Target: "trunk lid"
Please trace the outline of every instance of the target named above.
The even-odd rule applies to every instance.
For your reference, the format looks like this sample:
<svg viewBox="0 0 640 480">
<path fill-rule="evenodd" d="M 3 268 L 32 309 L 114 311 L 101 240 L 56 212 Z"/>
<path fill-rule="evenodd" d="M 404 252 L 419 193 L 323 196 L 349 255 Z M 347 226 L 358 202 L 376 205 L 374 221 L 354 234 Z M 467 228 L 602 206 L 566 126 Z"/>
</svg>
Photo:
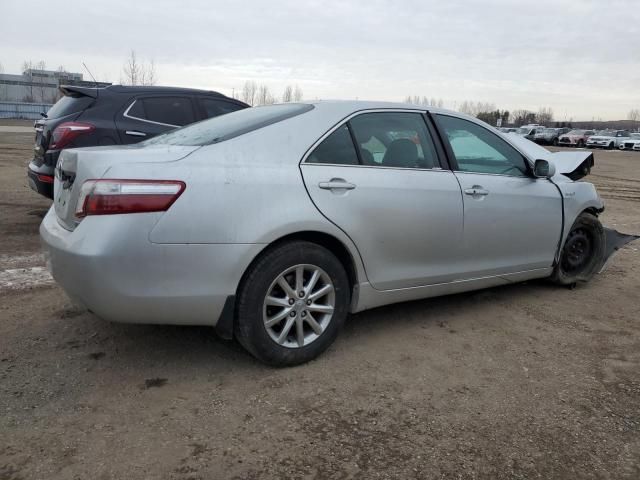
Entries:
<svg viewBox="0 0 640 480">
<path fill-rule="evenodd" d="M 74 230 L 80 221 L 75 215 L 80 189 L 85 180 L 102 178 L 112 166 L 124 163 L 145 163 L 154 164 L 179 160 L 201 147 L 195 146 L 178 146 L 154 145 L 142 147 L 138 145 L 126 146 L 93 147 L 80 149 L 63 150 L 60 156 L 55 170 L 54 191 L 54 207 L 59 223 L 68 230 Z"/>
</svg>

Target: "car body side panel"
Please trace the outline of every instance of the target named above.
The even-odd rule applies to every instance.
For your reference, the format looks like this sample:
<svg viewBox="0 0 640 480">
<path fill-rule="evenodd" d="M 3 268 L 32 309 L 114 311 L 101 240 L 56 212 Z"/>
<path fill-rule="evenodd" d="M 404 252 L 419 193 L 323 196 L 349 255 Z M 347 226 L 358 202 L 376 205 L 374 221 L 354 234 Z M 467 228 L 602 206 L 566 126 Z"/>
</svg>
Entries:
<svg viewBox="0 0 640 480">
<path fill-rule="evenodd" d="M 381 291 L 374 288 L 368 283 L 364 283 L 359 286 L 359 297 L 357 305 L 353 311 L 356 312 L 389 304 L 459 293 L 486 288 L 510 284 L 538 278 L 545 278 L 551 275 L 553 269 L 550 267 L 539 269 L 502 275 L 496 275 L 478 278 L 473 278 L 438 284 L 416 287 Z"/>
<path fill-rule="evenodd" d="M 477 187 L 489 193 L 482 196 L 464 194 L 464 242 L 460 255 L 466 266 L 467 278 L 483 277 L 549 267 L 553 265 L 555 254 L 562 231 L 562 200 L 557 188 L 546 179 L 465 172 L 455 172 L 464 191 L 470 191 Z"/>
<path fill-rule="evenodd" d="M 43 221 L 40 232 L 45 243 L 53 276 L 75 302 L 87 307 L 101 318 L 115 322 L 197 325 L 215 325 L 221 313 L 226 298 L 234 294 L 241 277 L 252 260 L 264 246 L 257 244 L 229 245 L 160 245 L 149 243 L 148 232 L 162 214 L 156 213 L 88 217 L 72 232 L 59 226 L 53 206 Z"/>
<path fill-rule="evenodd" d="M 460 260 L 459 247 L 462 242 L 463 224 L 463 210 L 459 184 L 451 171 L 437 169 L 433 170 L 304 164 L 301 167 L 307 188 L 315 204 L 324 215 L 346 232 L 358 247 L 366 266 L 369 280 L 375 288 L 382 290 L 445 282 L 461 277 L 466 266 Z M 356 186 L 350 191 L 334 191 L 320 188 L 319 184 L 340 177 Z"/>
</svg>

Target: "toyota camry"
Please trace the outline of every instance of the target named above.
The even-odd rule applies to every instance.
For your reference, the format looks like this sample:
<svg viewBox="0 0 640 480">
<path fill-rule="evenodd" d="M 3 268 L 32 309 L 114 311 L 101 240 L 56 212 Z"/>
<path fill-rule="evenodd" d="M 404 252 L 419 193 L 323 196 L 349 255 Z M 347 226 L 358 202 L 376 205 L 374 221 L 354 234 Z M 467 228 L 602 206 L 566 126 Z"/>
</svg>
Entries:
<svg viewBox="0 0 640 480">
<path fill-rule="evenodd" d="M 235 337 L 254 357 L 274 365 L 294 365 L 314 358 L 333 342 L 348 314 L 387 304 L 548 277 L 559 285 L 589 280 L 603 264 L 606 236 L 597 216 L 605 208 L 592 183 L 575 182 L 590 172 L 594 156 L 588 151 L 553 153 L 515 135 L 505 135 L 474 118 L 459 113 L 404 104 L 347 101 L 285 104 L 246 109 L 184 127 L 132 146 L 83 148 L 63 151 L 55 169 L 54 202 L 40 229 L 53 275 L 70 297 L 104 319 L 120 322 L 211 325 L 225 338 Z"/>
</svg>

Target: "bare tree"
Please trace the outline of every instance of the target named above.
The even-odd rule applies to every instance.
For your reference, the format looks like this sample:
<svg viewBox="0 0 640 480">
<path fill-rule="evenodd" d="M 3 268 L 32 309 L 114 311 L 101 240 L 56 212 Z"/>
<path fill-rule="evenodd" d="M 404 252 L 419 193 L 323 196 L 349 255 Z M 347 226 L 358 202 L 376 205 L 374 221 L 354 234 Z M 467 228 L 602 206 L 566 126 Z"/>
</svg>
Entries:
<svg viewBox="0 0 640 480">
<path fill-rule="evenodd" d="M 549 107 L 540 107 L 537 114 L 536 119 L 538 123 L 544 125 L 552 122 L 553 120 L 553 110 Z"/>
<path fill-rule="evenodd" d="M 637 129 L 638 127 L 638 122 L 640 122 L 640 109 L 633 109 L 629 111 L 628 115 L 628 119 L 633 122 L 635 128 Z"/>
<path fill-rule="evenodd" d="M 257 99 L 256 101 L 257 105 L 269 105 L 275 103 L 275 99 L 271 93 L 269 87 L 265 85 L 260 85 L 258 89 L 257 95 Z"/>
<path fill-rule="evenodd" d="M 121 80 L 121 83 L 129 85 L 138 85 L 141 74 L 141 67 L 137 59 L 135 51 L 131 50 L 130 54 L 124 64 L 123 69 L 124 79 Z"/>
<path fill-rule="evenodd" d="M 157 80 L 155 66 L 155 62 L 152 60 L 148 63 L 138 60 L 135 50 L 131 50 L 130 54 L 123 66 L 123 73 L 124 77 L 121 77 L 121 83 L 128 85 L 154 85 Z"/>
<path fill-rule="evenodd" d="M 252 106 L 255 104 L 256 99 L 256 95 L 258 87 L 255 81 L 251 81 L 247 80 L 242 89 L 241 97 L 242 101 Z"/>
<path fill-rule="evenodd" d="M 513 122 L 516 126 L 520 126 L 529 123 L 533 123 L 536 119 L 536 114 L 528 110 L 524 109 L 519 109 L 511 112 L 511 118 Z"/>
<path fill-rule="evenodd" d="M 141 73 L 141 85 L 156 85 L 156 78 L 155 61 L 152 59 L 149 63 L 143 66 Z"/>
<path fill-rule="evenodd" d="M 433 96 L 430 100 L 427 96 L 412 96 L 410 95 L 405 98 L 404 103 L 412 103 L 418 105 L 427 105 L 439 107 L 443 106 L 443 99 L 437 99 Z"/>
<path fill-rule="evenodd" d="M 301 88 L 296 84 L 293 95 L 293 98 L 295 102 L 299 102 L 303 100 L 303 92 Z"/>
<path fill-rule="evenodd" d="M 282 96 L 282 102 L 285 103 L 291 102 L 293 98 L 293 88 L 291 85 L 287 85 L 284 90 L 284 92 Z"/>
</svg>

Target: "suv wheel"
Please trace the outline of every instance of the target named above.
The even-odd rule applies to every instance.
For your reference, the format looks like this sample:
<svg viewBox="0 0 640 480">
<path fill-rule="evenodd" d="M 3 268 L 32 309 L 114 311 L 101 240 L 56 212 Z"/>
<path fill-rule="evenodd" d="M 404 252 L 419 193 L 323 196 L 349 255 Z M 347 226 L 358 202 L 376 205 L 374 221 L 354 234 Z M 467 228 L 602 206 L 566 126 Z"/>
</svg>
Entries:
<svg viewBox="0 0 640 480">
<path fill-rule="evenodd" d="M 309 361 L 327 349 L 335 339 L 347 316 L 350 300 L 349 282 L 344 268 L 339 260 L 327 249 L 311 242 L 296 241 L 285 243 L 270 249 L 250 267 L 243 280 L 239 289 L 237 308 L 236 336 L 239 341 L 250 353 L 263 362 L 277 366 L 291 366 Z"/>
<path fill-rule="evenodd" d="M 568 235 L 562 250 L 559 261 L 555 268 L 551 278 L 554 282 L 563 285 L 570 285 L 579 281 L 589 281 L 601 265 L 605 250 L 605 234 L 601 223 L 594 215 L 587 213 L 582 213 L 575 221 Z"/>
</svg>

